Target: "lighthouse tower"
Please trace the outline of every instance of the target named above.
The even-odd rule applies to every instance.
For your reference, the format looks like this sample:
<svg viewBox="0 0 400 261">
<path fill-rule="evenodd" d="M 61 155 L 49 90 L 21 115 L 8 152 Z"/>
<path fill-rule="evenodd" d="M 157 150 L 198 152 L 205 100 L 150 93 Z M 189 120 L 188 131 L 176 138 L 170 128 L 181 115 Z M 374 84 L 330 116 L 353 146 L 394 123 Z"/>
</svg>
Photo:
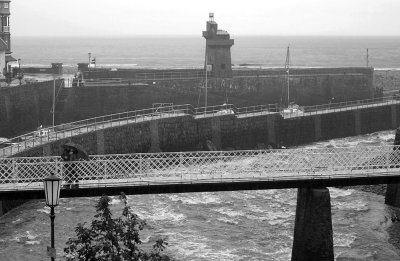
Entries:
<svg viewBox="0 0 400 261">
<path fill-rule="evenodd" d="M 231 78 L 232 76 L 231 56 L 230 47 L 234 44 L 234 40 L 230 38 L 229 32 L 222 30 L 218 30 L 218 24 L 214 20 L 214 14 L 210 12 L 209 16 L 209 20 L 206 25 L 206 31 L 203 31 L 203 36 L 206 40 L 206 63 L 209 69 L 211 66 L 211 76 L 219 78 Z"/>
</svg>

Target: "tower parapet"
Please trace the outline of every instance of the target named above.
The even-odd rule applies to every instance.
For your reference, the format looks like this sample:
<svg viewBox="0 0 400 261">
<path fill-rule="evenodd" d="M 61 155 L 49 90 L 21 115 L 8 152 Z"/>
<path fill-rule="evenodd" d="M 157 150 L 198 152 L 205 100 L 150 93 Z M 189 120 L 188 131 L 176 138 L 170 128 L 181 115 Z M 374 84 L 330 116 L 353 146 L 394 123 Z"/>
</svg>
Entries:
<svg viewBox="0 0 400 261">
<path fill-rule="evenodd" d="M 223 30 L 218 30 L 218 24 L 214 20 L 214 14 L 210 12 L 209 16 L 209 20 L 206 24 L 206 31 L 203 31 L 203 36 L 206 40 L 206 64 L 211 68 L 212 76 L 220 78 L 231 78 L 232 76 L 231 54 L 230 49 L 234 43 L 234 39 L 230 39 L 230 35 L 227 31 Z"/>
</svg>

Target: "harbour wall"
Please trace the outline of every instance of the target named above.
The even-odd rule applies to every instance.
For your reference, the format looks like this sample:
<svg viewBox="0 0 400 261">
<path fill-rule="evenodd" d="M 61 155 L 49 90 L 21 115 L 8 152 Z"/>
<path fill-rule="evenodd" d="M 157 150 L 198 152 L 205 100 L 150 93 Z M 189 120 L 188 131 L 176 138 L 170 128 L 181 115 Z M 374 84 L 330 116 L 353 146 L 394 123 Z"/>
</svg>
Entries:
<svg viewBox="0 0 400 261">
<path fill-rule="evenodd" d="M 35 130 L 39 125 L 50 125 L 52 118 L 51 113 L 53 93 L 53 81 L 47 81 L 45 82 L 39 82 L 13 87 L 4 87 L 0 88 L 0 137 L 9 137 Z M 56 80 L 56 94 L 63 85 L 63 80 Z"/>
<path fill-rule="evenodd" d="M 164 75 L 179 72 L 182 77 L 176 78 L 140 79 L 117 86 L 113 85 L 101 84 L 94 86 L 63 88 L 62 93 L 57 90 L 55 124 L 58 124 L 104 115 L 152 107 L 152 103 L 192 104 L 195 108 L 204 106 L 204 89 L 205 83 L 203 78 L 186 78 L 182 76 L 186 73 L 203 73 L 198 70 L 192 70 L 168 70 L 157 72 Z M 322 68 L 316 69 L 292 70 L 290 84 L 291 96 L 299 105 L 311 105 L 354 100 L 366 99 L 374 96 L 374 90 L 372 85 L 373 73 L 373 68 Z M 235 70 L 234 77 L 230 79 L 209 78 L 208 105 L 219 105 L 225 103 L 229 103 L 239 107 L 276 103 L 280 103 L 286 95 L 287 79 L 283 70 Z M 0 88 L 0 137 L 12 137 L 35 129 L 40 125 L 51 125 L 51 110 L 53 87 L 52 81 L 29 84 L 17 87 Z M 89 73 L 98 73 L 102 75 L 103 71 L 93 71 Z M 132 71 L 127 70 L 124 74 L 131 75 Z M 152 71 L 156 74 L 155 70 L 147 70 L 146 72 Z M 112 70 L 105 73 L 114 73 Z"/>
<path fill-rule="evenodd" d="M 200 88 L 205 85 L 204 80 L 196 78 L 186 79 L 167 79 L 161 80 L 144 78 L 137 83 L 132 82 L 119 86 L 110 86 L 104 85 L 72 88 L 66 100 L 62 102 L 65 106 L 59 111 L 56 104 L 56 123 L 61 123 L 74 121 L 102 115 L 146 108 L 150 108 L 153 103 L 191 104 L 195 107 L 204 106 L 204 89 Z M 359 72 L 351 72 L 330 74 L 321 69 L 320 74 L 297 74 L 291 80 L 291 97 L 301 105 L 308 105 L 325 104 L 331 102 L 347 101 L 365 99 L 373 97 L 372 79 L 373 71 L 362 69 L 370 74 L 363 74 Z M 263 104 L 280 103 L 282 97 L 286 97 L 285 88 L 287 82 L 281 71 L 277 71 L 275 75 L 261 75 L 255 76 L 243 75 L 230 79 L 223 79 L 211 78 L 208 82 L 209 89 L 208 94 L 208 105 L 219 105 L 225 103 L 231 103 L 238 107 L 243 107 Z M 257 71 L 252 71 L 252 74 L 257 74 Z"/>
<path fill-rule="evenodd" d="M 372 98 L 375 94 L 375 89 L 373 85 L 374 68 L 364 68 L 351 67 L 347 68 L 324 68 L 290 69 L 290 100 L 295 102 L 300 105 L 312 105 L 323 104 L 331 102 L 339 102 Z M 211 95 L 215 94 L 223 97 L 219 101 L 220 104 L 235 98 L 239 96 L 256 104 L 280 103 L 282 98 L 287 97 L 287 71 L 284 69 L 275 69 L 239 70 L 237 69 L 233 71 L 233 78 L 219 78 L 209 75 L 208 84 L 208 88 L 210 88 Z M 119 78 L 127 80 L 133 83 L 144 83 L 168 88 L 179 89 L 180 91 L 192 93 L 196 98 L 199 94 L 199 89 L 205 86 L 205 76 L 203 71 L 199 70 L 138 70 L 110 70 L 101 69 L 92 71 L 85 71 L 84 74 L 85 79 L 92 79 Z"/>
<path fill-rule="evenodd" d="M 74 136 L 68 140 L 82 145 L 89 154 L 102 154 L 169 151 L 168 152 L 180 151 L 207 150 L 207 140 L 212 141 L 218 150 L 262 149 L 269 145 L 274 146 L 280 145 L 293 146 L 321 140 L 364 134 L 389 129 L 395 129 L 400 120 L 400 104 L 389 105 L 366 108 L 293 118 L 285 119 L 278 113 L 273 113 L 265 115 L 244 116 L 230 115 L 196 118 L 190 115 L 167 118 L 119 126 Z M 58 140 L 20 153 L 15 156 L 38 156 L 61 155 L 61 146 L 67 140 Z"/>
</svg>

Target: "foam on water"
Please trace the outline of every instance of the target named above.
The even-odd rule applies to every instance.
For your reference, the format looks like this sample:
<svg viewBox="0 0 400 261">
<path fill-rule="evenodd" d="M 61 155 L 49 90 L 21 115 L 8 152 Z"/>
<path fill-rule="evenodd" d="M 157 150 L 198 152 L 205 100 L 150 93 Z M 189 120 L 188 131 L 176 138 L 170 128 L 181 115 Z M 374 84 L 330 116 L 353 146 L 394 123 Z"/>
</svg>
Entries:
<svg viewBox="0 0 400 261">
<path fill-rule="evenodd" d="M 334 233 L 333 238 L 335 248 L 336 247 L 350 247 L 357 237 L 358 236 L 354 233 L 344 233 L 346 234 L 338 233 Z"/>
<path fill-rule="evenodd" d="M 358 200 L 353 200 L 350 202 L 341 202 L 335 201 L 331 202 L 332 208 L 336 208 L 340 210 L 348 210 L 363 211 L 367 211 L 369 210 L 368 203 L 361 199 L 356 199 Z"/>
<path fill-rule="evenodd" d="M 144 210 L 135 211 L 139 216 L 140 218 L 151 221 L 158 222 L 156 221 L 161 221 L 178 222 L 183 220 L 187 218 L 184 214 L 175 212 L 168 206 L 164 207 L 158 208 L 156 210 L 152 211 L 142 211 Z"/>
<path fill-rule="evenodd" d="M 333 199 L 341 197 L 347 197 L 353 194 L 354 192 L 354 190 L 352 189 L 339 189 L 334 187 L 330 187 L 329 190 L 330 195 L 331 199 Z"/>
<path fill-rule="evenodd" d="M 192 194 L 182 195 L 169 195 L 167 196 L 171 201 L 178 202 L 185 204 L 193 205 L 204 204 L 220 204 L 221 200 L 219 196 L 215 194 L 207 193 L 200 193 L 197 195 Z"/>
<path fill-rule="evenodd" d="M 213 211 L 215 211 L 221 214 L 225 215 L 229 217 L 236 217 L 245 216 L 245 213 L 243 211 L 239 210 L 235 210 L 231 208 L 225 207 L 220 207 L 222 208 L 213 209 Z"/>
</svg>

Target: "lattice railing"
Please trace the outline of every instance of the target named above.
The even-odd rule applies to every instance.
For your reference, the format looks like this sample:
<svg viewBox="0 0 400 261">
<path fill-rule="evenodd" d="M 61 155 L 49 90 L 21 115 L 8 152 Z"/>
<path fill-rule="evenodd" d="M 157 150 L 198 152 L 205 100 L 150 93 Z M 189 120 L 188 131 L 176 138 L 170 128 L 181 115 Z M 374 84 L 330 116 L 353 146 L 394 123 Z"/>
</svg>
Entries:
<svg viewBox="0 0 400 261">
<path fill-rule="evenodd" d="M 218 182 L 229 180 L 240 181 L 258 179 L 280 180 L 285 179 L 310 179 L 316 176 L 330 178 L 340 176 L 391 175 L 400 173 L 400 146 L 376 146 L 374 147 L 337 148 L 313 149 L 262 150 L 252 151 L 202 152 L 140 154 L 130 154 L 91 156 L 89 161 L 64 162 L 58 157 L 22 158 L 16 158 L 0 159 L 0 190 L 19 189 L 35 189 L 40 188 L 42 179 L 53 173 L 57 174 L 67 183 L 78 179 L 82 185 L 90 186 L 110 186 L 122 183 L 139 184 L 145 182 L 149 184 L 172 183 L 190 183 L 203 181 Z"/>
</svg>

